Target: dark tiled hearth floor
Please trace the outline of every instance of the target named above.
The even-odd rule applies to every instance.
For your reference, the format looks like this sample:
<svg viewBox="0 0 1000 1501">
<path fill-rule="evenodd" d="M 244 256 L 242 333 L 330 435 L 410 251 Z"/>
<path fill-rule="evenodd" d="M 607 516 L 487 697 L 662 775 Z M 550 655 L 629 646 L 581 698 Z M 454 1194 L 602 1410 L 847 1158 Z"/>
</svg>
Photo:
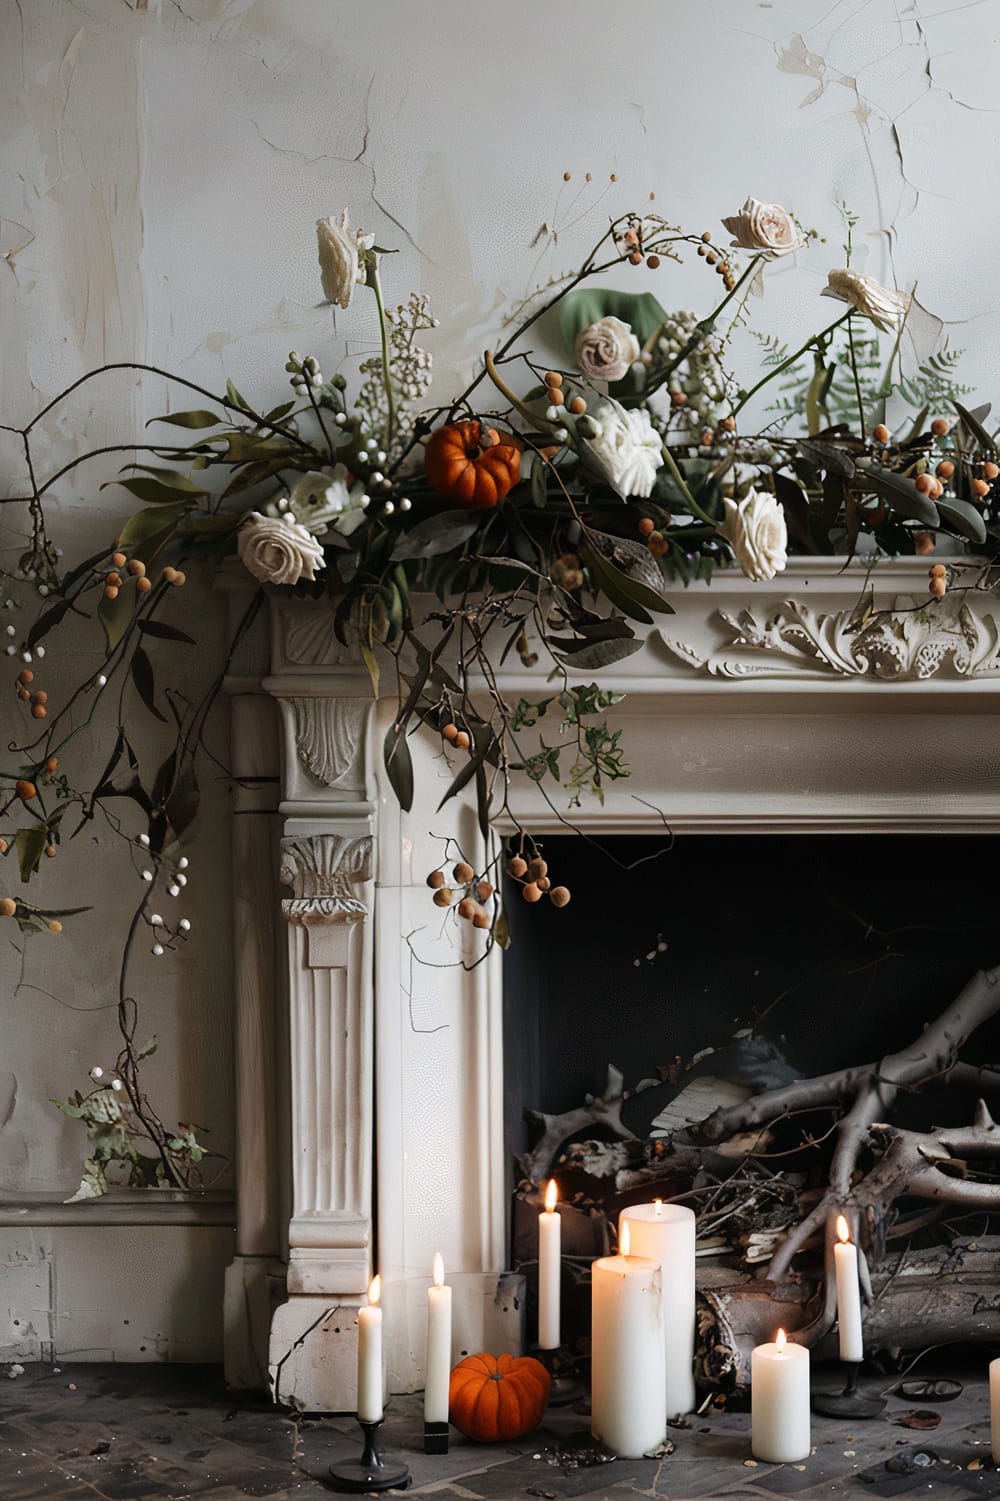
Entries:
<svg viewBox="0 0 1000 1501">
<path fill-rule="evenodd" d="M 5 1501 L 149 1501 L 208 1496 L 224 1501 L 247 1497 L 314 1501 L 332 1494 L 324 1479 L 330 1464 L 359 1455 L 356 1424 L 346 1416 L 293 1418 L 261 1402 L 226 1394 L 216 1367 L 90 1365 L 30 1366 L 13 1380 L 0 1365 L 0 1496 Z M 918 1433 L 899 1426 L 896 1419 L 915 1404 L 893 1396 L 883 1418 L 854 1426 L 815 1417 L 812 1456 L 800 1466 L 750 1465 L 748 1414 L 732 1412 L 694 1420 L 690 1429 L 671 1431 L 676 1451 L 665 1460 L 617 1461 L 599 1466 L 572 1467 L 570 1439 L 586 1430 L 585 1420 L 561 1409 L 527 1440 L 511 1445 L 479 1446 L 454 1436 L 448 1456 L 427 1457 L 420 1451 L 420 1398 L 394 1398 L 385 1428 L 386 1445 L 409 1463 L 414 1481 L 409 1494 L 458 1501 L 648 1496 L 673 1501 L 790 1496 L 806 1501 L 821 1497 L 1000 1497 L 1000 1474 L 990 1460 L 985 1360 L 971 1372 L 949 1372 L 966 1379 L 965 1391 L 956 1401 L 918 1403 L 940 1411 L 942 1422 L 933 1432 Z M 875 1391 L 881 1384 L 875 1377 L 865 1385 Z"/>
</svg>

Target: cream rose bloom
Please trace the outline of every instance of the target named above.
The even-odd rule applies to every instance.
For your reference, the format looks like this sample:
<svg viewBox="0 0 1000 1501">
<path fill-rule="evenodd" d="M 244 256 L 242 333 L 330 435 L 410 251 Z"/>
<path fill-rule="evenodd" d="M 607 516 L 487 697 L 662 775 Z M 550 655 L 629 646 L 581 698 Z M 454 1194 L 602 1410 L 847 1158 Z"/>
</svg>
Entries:
<svg viewBox="0 0 1000 1501">
<path fill-rule="evenodd" d="M 662 462 L 662 439 L 653 427 L 647 411 L 641 408 L 627 409 L 609 397 L 590 415 L 600 428 L 598 435 L 584 441 L 585 451 L 596 463 L 614 490 L 625 500 L 630 496 L 647 497 L 651 494 L 657 472 Z"/>
<path fill-rule="evenodd" d="M 575 342 L 575 358 L 579 370 L 586 376 L 611 382 L 621 380 L 640 355 L 640 345 L 630 326 L 615 316 L 609 316 L 580 331 Z"/>
<path fill-rule="evenodd" d="M 828 284 L 820 294 L 846 303 L 887 332 L 898 332 L 908 313 L 911 301 L 910 296 L 885 287 L 872 278 L 846 268 L 829 271 Z"/>
<path fill-rule="evenodd" d="M 242 525 L 237 534 L 238 554 L 243 564 L 253 576 L 263 582 L 281 585 L 293 585 L 303 577 L 310 581 L 314 579 L 316 569 L 323 566 L 324 558 L 323 549 L 305 526 L 284 517 L 274 518 L 254 511 Z"/>
<path fill-rule="evenodd" d="M 734 236 L 734 246 L 764 254 L 770 259 L 781 257 L 802 248 L 806 241 L 787 211 L 778 204 L 761 202 L 748 196 L 738 215 L 722 219 L 723 226 Z"/>
<path fill-rule="evenodd" d="M 364 252 L 374 246 L 374 235 L 350 230 L 347 208 L 342 211 L 339 221 L 331 217 L 317 220 L 318 252 L 323 292 L 327 302 L 337 304 L 345 310 L 349 307 L 354 285 L 365 282 Z"/>
<path fill-rule="evenodd" d="M 783 510 L 773 494 L 751 488 L 746 497 L 738 503 L 724 497 L 725 520 L 717 529 L 731 546 L 742 571 L 749 579 L 759 582 L 770 580 L 785 568 L 787 559 L 787 528 Z"/>
</svg>

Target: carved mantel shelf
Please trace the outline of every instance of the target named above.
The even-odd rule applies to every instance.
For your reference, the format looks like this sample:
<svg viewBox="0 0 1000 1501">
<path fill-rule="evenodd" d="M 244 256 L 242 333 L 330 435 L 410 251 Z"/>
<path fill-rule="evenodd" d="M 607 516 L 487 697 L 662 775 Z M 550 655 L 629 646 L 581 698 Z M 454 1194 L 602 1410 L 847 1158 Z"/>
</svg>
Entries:
<svg viewBox="0 0 1000 1501">
<path fill-rule="evenodd" d="M 451 775 L 435 736 L 419 731 L 411 740 L 417 795 L 411 813 L 401 813 L 384 774 L 379 749 L 394 708 L 391 699 L 373 703 L 367 671 L 333 641 L 330 603 L 274 597 L 265 629 L 230 678 L 235 764 L 242 777 L 234 826 L 238 984 L 238 1253 L 227 1282 L 227 1364 L 233 1384 L 258 1384 L 266 1370 L 277 1400 L 327 1410 L 353 1408 L 356 1313 L 373 1270 L 383 1273 L 388 1384 L 395 1391 L 422 1385 L 423 1325 L 433 1252 L 441 1250 L 455 1291 L 456 1349 L 515 1348 L 521 1338 L 519 1290 L 506 1275 L 502 1004 L 499 955 L 469 969 L 484 939 L 471 925 L 444 924 L 429 905 L 425 879 L 449 837 L 478 868 L 484 856 L 473 810 L 457 799 L 436 811 Z M 1000 607 L 986 591 L 963 590 L 929 605 L 925 560 L 881 564 L 871 572 L 835 560 L 808 560 L 763 586 L 732 572 L 669 594 L 677 612 L 645 629 L 646 647 L 599 677 L 627 695 L 613 713 L 633 775 L 572 814 L 576 827 L 605 833 L 752 832 L 1000 831 L 1000 763 L 995 725 L 1000 699 Z M 515 813 L 537 836 L 566 831 L 558 815 L 527 782 L 516 792 Z M 544 696 L 546 672 L 507 664 L 500 675 L 505 696 Z M 875 619 L 855 613 L 866 587 L 874 588 Z M 247 579 L 233 572 L 228 587 L 245 590 Z"/>
</svg>

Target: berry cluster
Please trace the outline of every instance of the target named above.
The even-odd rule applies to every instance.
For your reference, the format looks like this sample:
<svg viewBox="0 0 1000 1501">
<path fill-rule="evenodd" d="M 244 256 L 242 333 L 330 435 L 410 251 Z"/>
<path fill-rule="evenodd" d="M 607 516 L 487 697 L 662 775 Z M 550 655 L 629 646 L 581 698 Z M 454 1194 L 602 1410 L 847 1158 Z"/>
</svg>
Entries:
<svg viewBox="0 0 1000 1501">
<path fill-rule="evenodd" d="M 31 715 L 37 719 L 43 719 L 47 717 L 47 708 L 48 696 L 45 690 L 30 688 L 35 678 L 31 668 L 26 668 L 17 677 L 15 687 L 17 697 L 20 701 L 30 704 Z"/>
<path fill-rule="evenodd" d="M 521 896 L 529 904 L 538 903 L 546 894 L 554 907 L 563 908 L 568 904 L 571 898 L 570 890 L 564 886 L 552 887 L 548 872 L 547 862 L 536 853 L 527 859 L 518 852 L 507 860 L 506 871 L 508 876 L 521 884 Z"/>
<path fill-rule="evenodd" d="M 929 592 L 936 597 L 943 597 L 947 589 L 947 570 L 944 564 L 938 563 L 932 566 L 929 571 Z"/>
<path fill-rule="evenodd" d="M 470 922 L 478 929 L 488 929 L 492 926 L 495 889 L 491 882 L 484 878 L 477 878 L 473 867 L 465 861 L 458 861 L 452 866 L 451 877 L 455 887 L 447 884 L 448 878 L 443 868 L 432 870 L 426 878 L 427 885 L 433 890 L 433 903 L 440 908 L 450 908 L 455 900 L 456 888 L 463 888 L 455 909 L 459 918 Z"/>
<path fill-rule="evenodd" d="M 724 252 L 710 248 L 712 234 L 708 231 L 704 231 L 701 237 L 701 243 L 698 248 L 698 255 L 721 276 L 727 292 L 734 290 L 735 282 L 732 267 Z"/>
</svg>

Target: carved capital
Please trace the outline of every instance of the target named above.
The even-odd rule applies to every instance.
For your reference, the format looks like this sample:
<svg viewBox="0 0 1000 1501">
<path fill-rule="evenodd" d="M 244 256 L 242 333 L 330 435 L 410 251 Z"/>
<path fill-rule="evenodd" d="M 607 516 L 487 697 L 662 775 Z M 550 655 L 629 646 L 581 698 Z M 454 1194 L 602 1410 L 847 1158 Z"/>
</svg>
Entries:
<svg viewBox="0 0 1000 1501">
<path fill-rule="evenodd" d="M 282 900 L 282 912 L 289 922 L 306 926 L 315 926 L 365 916 L 369 909 L 358 893 L 371 878 L 373 840 L 370 836 L 352 839 L 333 833 L 303 838 L 282 839 L 280 878 L 282 883 L 293 888 L 293 898 Z"/>
</svg>

